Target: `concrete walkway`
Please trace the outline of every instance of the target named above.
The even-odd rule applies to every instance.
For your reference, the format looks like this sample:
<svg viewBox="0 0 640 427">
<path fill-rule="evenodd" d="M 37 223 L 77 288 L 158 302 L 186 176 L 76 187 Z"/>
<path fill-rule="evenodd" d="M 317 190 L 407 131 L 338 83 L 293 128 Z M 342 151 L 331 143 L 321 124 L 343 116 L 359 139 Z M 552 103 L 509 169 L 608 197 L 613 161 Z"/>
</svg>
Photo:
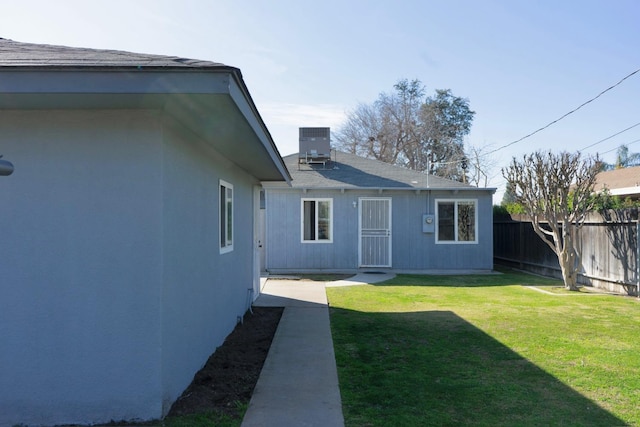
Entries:
<svg viewBox="0 0 640 427">
<path fill-rule="evenodd" d="M 285 307 L 283 314 L 261 373 L 242 423 L 242 427 L 316 427 L 343 427 L 344 423 L 329 317 L 325 286 L 345 286 L 377 282 L 392 278 L 393 274 L 361 274 L 347 280 L 327 283 L 295 280 L 271 279 L 266 281 L 254 306 Z"/>
</svg>

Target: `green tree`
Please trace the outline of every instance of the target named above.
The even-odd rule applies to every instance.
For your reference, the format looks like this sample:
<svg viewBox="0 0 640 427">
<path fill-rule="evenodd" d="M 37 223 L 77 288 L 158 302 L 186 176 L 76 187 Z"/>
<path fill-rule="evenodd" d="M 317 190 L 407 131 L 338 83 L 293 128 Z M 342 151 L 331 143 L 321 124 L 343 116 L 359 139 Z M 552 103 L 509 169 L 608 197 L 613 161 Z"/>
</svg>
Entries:
<svg viewBox="0 0 640 427">
<path fill-rule="evenodd" d="M 531 219 L 534 231 L 554 252 L 558 258 L 565 287 L 570 290 L 577 290 L 577 277 L 580 267 L 580 256 L 576 243 L 576 231 L 584 223 L 587 213 L 594 209 L 595 199 L 592 195 L 598 170 L 598 159 L 581 159 L 580 153 L 573 154 L 564 152 L 557 155 L 550 152 L 546 153 L 538 152 L 523 156 L 522 162 L 513 158 L 511 164 L 501 172 L 509 184 L 514 188 L 516 202 L 522 206 L 525 212 Z"/>
<path fill-rule="evenodd" d="M 507 182 L 505 189 L 505 192 L 502 199 L 501 204 L 501 205 L 505 206 L 509 204 L 514 203 L 516 200 L 515 188 L 515 184 L 511 183 L 512 182 Z"/>
<path fill-rule="evenodd" d="M 623 168 L 640 165 L 640 153 L 630 153 L 627 145 L 621 145 L 617 150 L 615 169 Z"/>
<path fill-rule="evenodd" d="M 420 110 L 421 126 L 421 138 L 415 152 L 419 154 L 414 169 L 427 170 L 427 158 L 429 166 L 428 172 L 441 176 L 465 182 L 465 168 L 461 167 L 465 161 L 464 138 L 470 131 L 475 112 L 470 109 L 468 100 L 460 97 L 454 96 L 449 89 L 443 90 L 437 89 L 435 95 L 426 99 Z"/>
<path fill-rule="evenodd" d="M 397 82 L 392 93 L 381 93 L 373 104 L 360 104 L 347 115 L 347 119 L 336 134 L 337 147 L 348 152 L 421 171 L 425 171 L 448 178 L 462 181 L 466 180 L 465 167 L 468 163 L 464 148 L 464 137 L 469 133 L 475 112 L 469 109 L 469 100 L 452 95 L 450 90 L 437 90 L 433 96 L 425 97 L 425 89 L 420 81 L 403 79 Z"/>
</svg>

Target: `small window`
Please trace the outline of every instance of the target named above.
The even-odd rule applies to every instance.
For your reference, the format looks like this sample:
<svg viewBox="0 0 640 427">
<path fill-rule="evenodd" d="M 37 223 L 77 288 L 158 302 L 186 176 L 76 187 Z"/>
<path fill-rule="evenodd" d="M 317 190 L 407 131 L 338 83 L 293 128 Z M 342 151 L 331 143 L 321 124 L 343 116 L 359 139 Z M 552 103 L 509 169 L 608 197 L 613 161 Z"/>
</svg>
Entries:
<svg viewBox="0 0 640 427">
<path fill-rule="evenodd" d="M 439 243 L 477 243 L 477 217 L 476 200 L 436 200 L 437 212 L 437 237 L 436 241 Z"/>
<path fill-rule="evenodd" d="M 302 242 L 321 242 L 328 243 L 332 242 L 332 199 L 302 199 Z"/>
<path fill-rule="evenodd" d="M 220 180 L 219 196 L 220 204 L 220 252 L 223 253 L 229 252 L 233 250 L 233 186 L 225 181 Z"/>
</svg>

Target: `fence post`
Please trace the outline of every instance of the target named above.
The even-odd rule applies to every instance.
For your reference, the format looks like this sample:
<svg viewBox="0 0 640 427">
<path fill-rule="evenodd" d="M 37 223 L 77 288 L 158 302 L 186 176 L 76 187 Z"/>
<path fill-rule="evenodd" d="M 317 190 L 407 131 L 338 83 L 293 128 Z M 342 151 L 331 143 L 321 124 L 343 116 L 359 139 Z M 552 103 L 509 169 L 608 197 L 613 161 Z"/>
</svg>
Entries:
<svg viewBox="0 0 640 427">
<path fill-rule="evenodd" d="M 640 219 L 637 219 L 636 222 L 636 272 L 637 292 L 637 296 L 640 300 Z"/>
<path fill-rule="evenodd" d="M 519 227 L 519 245 L 518 252 L 519 268 L 524 271 L 524 257 L 525 259 L 524 252 L 524 223 L 522 220 L 518 223 Z"/>
</svg>

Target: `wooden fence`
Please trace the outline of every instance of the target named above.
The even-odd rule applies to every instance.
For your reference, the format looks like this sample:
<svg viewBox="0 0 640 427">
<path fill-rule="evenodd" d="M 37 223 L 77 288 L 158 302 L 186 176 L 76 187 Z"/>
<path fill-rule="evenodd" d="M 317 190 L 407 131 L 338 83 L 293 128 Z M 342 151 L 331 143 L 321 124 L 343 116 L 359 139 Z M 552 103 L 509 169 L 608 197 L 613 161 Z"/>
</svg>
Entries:
<svg viewBox="0 0 640 427">
<path fill-rule="evenodd" d="M 639 271 L 638 232 L 640 228 L 637 209 L 620 211 L 610 211 L 602 215 L 593 214 L 578 231 L 577 240 L 581 258 L 581 271 L 578 279 L 579 283 L 596 287 L 615 292 L 637 295 L 640 275 Z M 543 275 L 561 278 L 559 263 L 556 255 L 533 230 L 531 222 L 523 217 L 494 217 L 494 255 L 495 263 L 509 266 Z"/>
</svg>

